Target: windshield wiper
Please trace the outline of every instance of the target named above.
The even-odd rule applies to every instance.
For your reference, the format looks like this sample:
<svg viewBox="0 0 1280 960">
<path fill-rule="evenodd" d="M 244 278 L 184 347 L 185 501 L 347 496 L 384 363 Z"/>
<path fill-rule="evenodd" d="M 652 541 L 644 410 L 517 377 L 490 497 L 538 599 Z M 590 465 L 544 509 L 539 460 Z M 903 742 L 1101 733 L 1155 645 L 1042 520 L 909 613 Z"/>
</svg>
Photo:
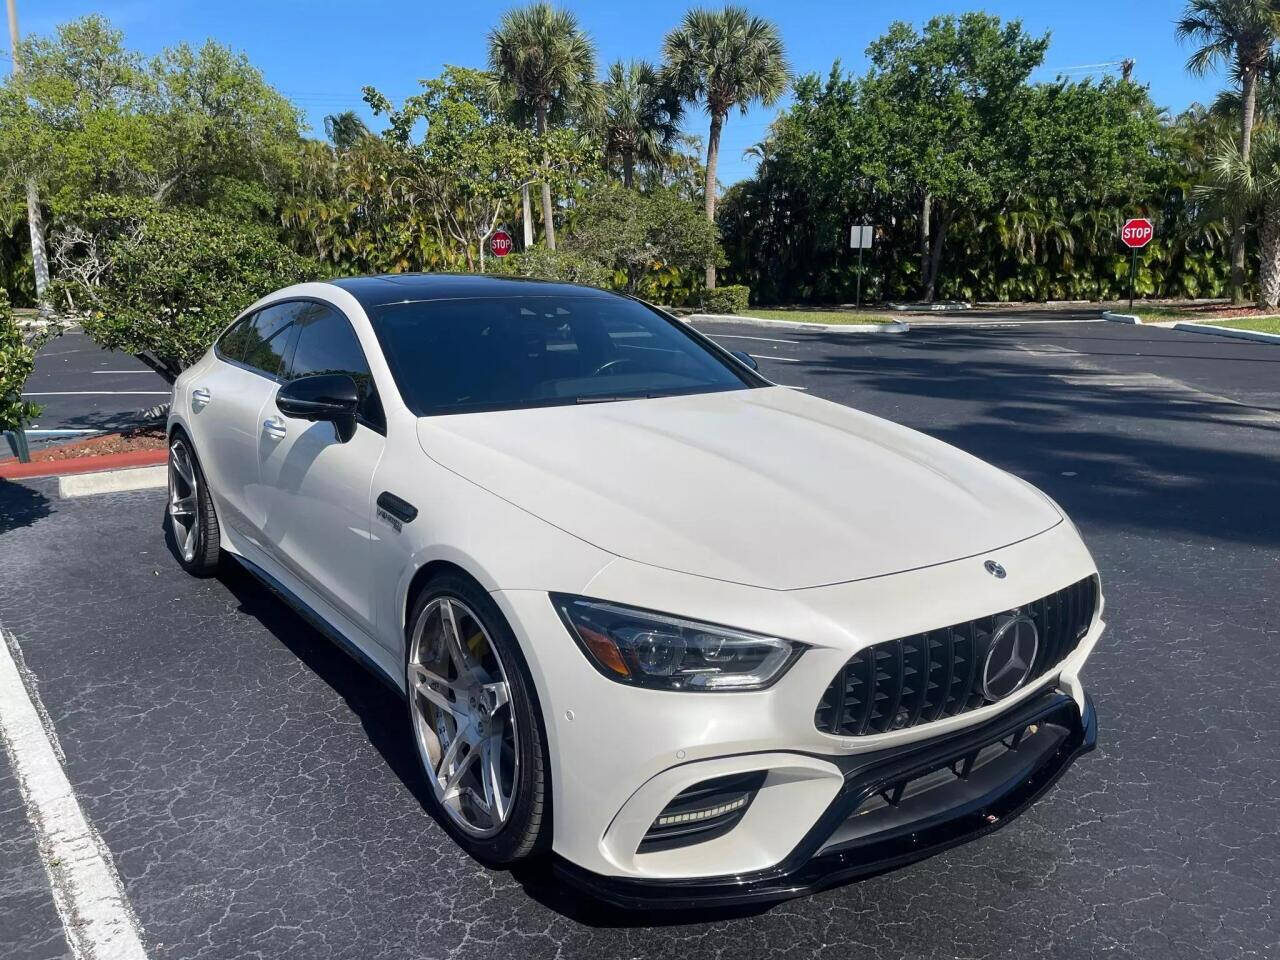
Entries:
<svg viewBox="0 0 1280 960">
<path fill-rule="evenodd" d="M 636 399 L 645 399 L 651 396 L 647 394 L 631 394 L 627 395 L 595 395 L 579 396 L 574 399 L 575 403 L 579 404 L 600 403 L 615 402 Z"/>
</svg>

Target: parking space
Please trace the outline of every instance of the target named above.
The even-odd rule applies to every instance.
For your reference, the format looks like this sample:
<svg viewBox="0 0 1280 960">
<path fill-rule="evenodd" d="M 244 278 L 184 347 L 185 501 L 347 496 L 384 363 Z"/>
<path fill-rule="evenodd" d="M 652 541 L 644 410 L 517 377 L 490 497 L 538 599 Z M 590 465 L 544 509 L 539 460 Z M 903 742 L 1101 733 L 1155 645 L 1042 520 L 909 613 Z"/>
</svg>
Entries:
<svg viewBox="0 0 1280 960">
<path fill-rule="evenodd" d="M 82 333 L 71 332 L 49 342 L 38 353 L 34 370 L 25 387 L 24 396 L 44 408 L 33 426 L 39 429 L 115 430 L 136 423 L 138 413 L 168 400 L 171 390 L 165 380 L 133 356 L 104 350 Z"/>
<path fill-rule="evenodd" d="M 62 501 L 52 480 L 0 486 L 0 625 L 17 639 L 64 751 L 68 776 L 86 813 L 109 848 L 153 958 L 314 957 L 917 957 L 1271 957 L 1279 951 L 1280 614 L 1280 347 L 1119 325 L 1082 323 L 978 330 L 950 326 L 863 336 L 726 325 L 700 327 L 732 348 L 751 351 L 769 378 L 922 429 L 1030 480 L 1065 505 L 1093 551 L 1107 592 L 1109 629 L 1084 674 L 1100 712 L 1100 745 L 1028 814 L 997 833 L 911 867 L 759 912 L 654 916 L 609 912 L 564 890 L 542 869 L 490 872 L 464 856 L 426 812 L 400 700 L 241 572 L 199 582 L 182 575 L 164 543 L 160 490 Z M 0 765 L 0 940 L 14 957 L 62 956 L 66 947 L 23 832 L 11 778 Z M 872 509 L 911 510 L 886 488 Z"/>
</svg>

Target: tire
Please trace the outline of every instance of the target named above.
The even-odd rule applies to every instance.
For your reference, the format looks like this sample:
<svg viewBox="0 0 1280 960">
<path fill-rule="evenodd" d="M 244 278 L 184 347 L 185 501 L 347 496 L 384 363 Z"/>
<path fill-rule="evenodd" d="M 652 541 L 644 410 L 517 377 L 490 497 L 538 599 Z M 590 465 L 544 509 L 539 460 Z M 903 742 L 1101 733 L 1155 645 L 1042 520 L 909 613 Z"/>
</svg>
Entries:
<svg viewBox="0 0 1280 960">
<path fill-rule="evenodd" d="M 175 555 L 185 571 L 196 577 L 209 577 L 217 571 L 220 561 L 220 530 L 210 490 L 189 438 L 180 430 L 172 434 L 169 450 L 167 528 L 174 541 Z"/>
<path fill-rule="evenodd" d="M 531 677 L 515 636 L 491 597 L 470 578 L 452 571 L 432 579 L 417 597 L 407 625 L 405 661 L 409 723 L 434 814 L 458 844 L 474 858 L 490 866 L 510 866 L 545 848 L 550 838 L 550 789 L 545 734 Z M 471 663 L 464 671 L 457 662 L 469 656 Z M 447 623 L 455 624 L 451 635 Z"/>
</svg>

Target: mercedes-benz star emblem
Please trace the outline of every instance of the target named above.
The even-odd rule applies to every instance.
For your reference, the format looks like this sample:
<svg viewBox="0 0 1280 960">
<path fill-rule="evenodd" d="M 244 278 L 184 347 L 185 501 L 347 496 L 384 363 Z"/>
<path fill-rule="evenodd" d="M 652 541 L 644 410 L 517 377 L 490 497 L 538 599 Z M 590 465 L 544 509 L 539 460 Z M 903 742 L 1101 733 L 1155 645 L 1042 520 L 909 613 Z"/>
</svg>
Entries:
<svg viewBox="0 0 1280 960">
<path fill-rule="evenodd" d="M 1030 675 L 1038 650 L 1038 631 L 1033 621 L 1025 615 L 1018 614 L 1005 621 L 994 633 L 988 647 L 982 673 L 982 692 L 989 701 L 997 701 L 1011 694 L 1022 686 Z"/>
<path fill-rule="evenodd" d="M 984 562 L 984 567 L 987 572 L 998 579 L 1004 579 L 1006 576 L 1006 570 L 1001 564 L 993 560 L 988 560 Z"/>
</svg>

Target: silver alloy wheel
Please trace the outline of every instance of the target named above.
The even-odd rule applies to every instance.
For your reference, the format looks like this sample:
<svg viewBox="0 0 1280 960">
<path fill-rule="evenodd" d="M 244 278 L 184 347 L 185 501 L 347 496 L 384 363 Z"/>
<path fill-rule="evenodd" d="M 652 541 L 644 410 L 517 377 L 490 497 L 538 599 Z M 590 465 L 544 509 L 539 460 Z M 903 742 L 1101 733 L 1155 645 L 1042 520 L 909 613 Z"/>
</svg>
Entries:
<svg viewBox="0 0 1280 960">
<path fill-rule="evenodd" d="M 168 511 L 175 540 L 184 560 L 189 563 L 194 561 L 200 528 L 199 493 L 194 464 L 189 450 L 185 442 L 179 438 L 170 445 L 168 477 L 169 502 Z"/>
<path fill-rule="evenodd" d="M 518 731 L 505 669 L 493 640 L 475 613 L 464 603 L 453 597 L 438 597 L 425 607 L 413 629 L 408 660 L 407 675 L 416 740 L 436 796 L 455 823 L 468 833 L 482 839 L 496 834 L 510 818 L 519 774 Z"/>
</svg>

